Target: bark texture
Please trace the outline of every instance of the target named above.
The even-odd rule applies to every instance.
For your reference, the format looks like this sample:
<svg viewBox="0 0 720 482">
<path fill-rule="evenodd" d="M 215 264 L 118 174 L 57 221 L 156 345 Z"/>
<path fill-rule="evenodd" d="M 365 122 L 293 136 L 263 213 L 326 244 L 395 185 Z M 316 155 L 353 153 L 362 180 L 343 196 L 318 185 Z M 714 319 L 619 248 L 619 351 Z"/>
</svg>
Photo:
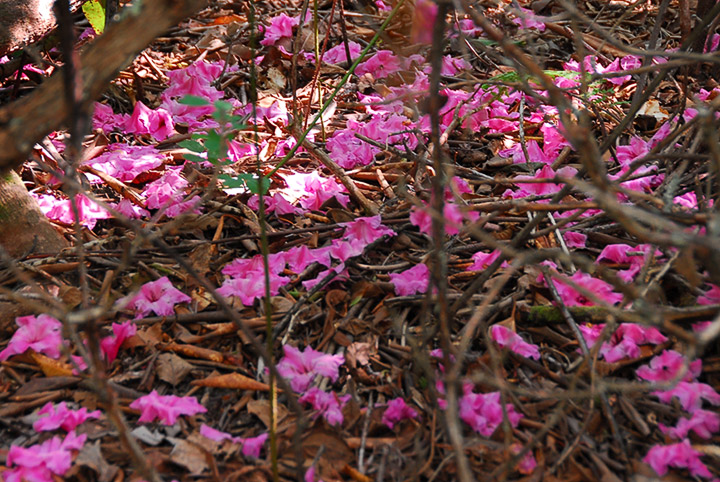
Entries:
<svg viewBox="0 0 720 482">
<path fill-rule="evenodd" d="M 53 226 L 48 220 L 35 201 L 28 193 L 20 178 L 14 171 L 10 170 L 0 180 L 0 244 L 11 256 L 16 257 L 24 256 L 33 253 L 49 253 L 56 254 L 68 245 L 67 241 Z"/>
<path fill-rule="evenodd" d="M 0 0 L 0 56 L 36 41 L 48 34 L 57 25 L 52 11 L 54 0 Z M 82 4 L 83 0 L 71 0 L 71 7 L 74 11 Z"/>
</svg>

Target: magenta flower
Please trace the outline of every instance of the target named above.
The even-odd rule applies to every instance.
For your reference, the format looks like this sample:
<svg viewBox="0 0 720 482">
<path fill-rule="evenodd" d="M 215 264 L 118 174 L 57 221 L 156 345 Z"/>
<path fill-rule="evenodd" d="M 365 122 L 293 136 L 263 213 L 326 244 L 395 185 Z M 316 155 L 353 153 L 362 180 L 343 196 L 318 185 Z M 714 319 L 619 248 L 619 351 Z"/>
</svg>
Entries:
<svg viewBox="0 0 720 482">
<path fill-rule="evenodd" d="M 570 248 L 585 248 L 586 244 L 587 236 L 584 234 L 572 231 L 568 231 L 562 234 L 567 247 Z"/>
<path fill-rule="evenodd" d="M 643 365 L 636 370 L 636 375 L 641 379 L 653 382 L 669 382 L 676 378 L 686 364 L 686 358 L 681 354 L 673 350 L 665 350 L 663 353 L 653 358 L 648 365 Z M 696 360 L 688 364 L 688 370 L 684 377 L 684 381 L 690 381 L 696 378 L 700 375 L 702 364 L 702 360 Z"/>
<path fill-rule="evenodd" d="M 68 409 L 66 402 L 62 402 L 55 406 L 52 402 L 48 402 L 45 406 L 38 411 L 37 415 L 42 416 L 33 424 L 33 428 L 37 431 L 49 431 L 61 428 L 67 432 L 71 432 L 81 424 L 90 418 L 99 419 L 102 413 L 98 410 L 89 413 L 86 407 L 76 410 Z"/>
<path fill-rule="evenodd" d="M 124 341 L 137 333 L 137 327 L 133 321 L 127 321 L 123 323 L 113 323 L 112 327 L 113 335 L 106 337 L 101 340 L 101 350 L 104 354 L 108 364 L 112 363 L 115 359 L 120 348 Z"/>
<path fill-rule="evenodd" d="M 418 414 L 416 411 L 407 405 L 403 398 L 399 397 L 388 402 L 387 407 L 382 418 L 382 422 L 391 429 L 399 422 L 406 419 L 417 418 Z"/>
<path fill-rule="evenodd" d="M 345 223 L 337 223 L 341 226 L 345 227 L 345 238 L 351 242 L 357 241 L 365 244 L 369 244 L 377 240 L 386 235 L 393 238 L 396 234 L 393 230 L 382 225 L 382 221 L 379 214 L 371 217 L 363 217 L 357 218 L 353 221 Z"/>
<path fill-rule="evenodd" d="M 667 427 L 662 424 L 658 424 L 660 430 L 665 434 L 676 439 L 685 439 L 690 431 L 694 431 L 699 437 L 706 439 L 710 439 L 714 433 L 720 431 L 720 416 L 715 412 L 701 409 L 697 409 L 692 413 L 690 418 L 681 418 L 675 427 Z"/>
<path fill-rule="evenodd" d="M 415 5 L 415 9 L 413 19 L 413 25 L 411 37 L 411 41 L 414 43 L 431 44 L 432 40 L 432 34 L 438 8 L 437 4 L 431 0 L 416 0 Z"/>
<path fill-rule="evenodd" d="M 652 392 L 656 396 L 664 403 L 671 403 L 672 398 L 677 398 L 682 408 L 687 412 L 692 413 L 701 408 L 703 400 L 713 405 L 720 405 L 720 395 L 711 386 L 704 383 L 696 382 L 689 382 L 681 381 L 673 388 L 669 390 Z"/>
<path fill-rule="evenodd" d="M 160 316 L 170 316 L 174 314 L 174 306 L 179 303 L 184 303 L 192 301 L 190 297 L 174 287 L 167 277 L 165 276 L 157 280 L 144 284 L 141 288 L 139 293 L 131 297 L 127 307 L 135 310 L 136 314 L 136 318 L 141 318 L 152 312 Z"/>
<path fill-rule="evenodd" d="M 266 295 L 265 288 L 264 273 L 249 272 L 243 277 L 233 278 L 229 278 L 224 281 L 222 286 L 217 290 L 220 295 L 227 296 L 236 296 L 244 306 L 252 306 L 255 300 Z M 286 277 L 275 274 L 270 272 L 270 296 L 274 296 L 278 294 L 281 287 L 289 283 L 290 279 Z"/>
<path fill-rule="evenodd" d="M 400 296 L 408 296 L 420 293 L 424 293 L 427 291 L 430 277 L 430 273 L 427 265 L 421 263 L 413 267 L 400 273 L 391 273 L 389 276 L 391 281 L 394 286 L 396 294 Z"/>
<path fill-rule="evenodd" d="M 519 10 L 518 17 L 513 19 L 513 23 L 517 24 L 520 28 L 527 29 L 534 28 L 540 31 L 545 31 L 545 25 L 543 17 L 537 15 L 531 10 L 522 7 L 518 7 L 517 10 Z"/>
<path fill-rule="evenodd" d="M 527 474 L 531 474 L 537 466 L 537 463 L 534 456 L 532 450 L 529 450 L 522 458 L 518 464 L 517 468 L 520 473 Z M 511 444 L 511 450 L 515 455 L 521 452 L 523 448 L 521 444 L 517 443 Z"/>
<path fill-rule="evenodd" d="M 334 197 L 342 206 L 346 207 L 349 203 L 349 197 L 345 194 L 346 190 L 344 186 L 333 179 L 322 177 L 316 170 L 309 173 L 295 173 L 282 176 L 287 184 L 287 188 L 281 191 L 289 200 L 300 199 L 299 203 L 304 209 L 319 210 L 325 202 Z"/>
<path fill-rule="evenodd" d="M 188 182 L 182 177 L 177 169 L 169 169 L 158 179 L 147 185 L 144 193 L 147 200 L 146 206 L 150 209 L 158 209 L 168 204 L 180 202 L 184 193 L 184 189 L 188 186 Z"/>
<path fill-rule="evenodd" d="M 653 252 L 652 256 L 660 256 L 663 254 L 658 250 L 654 249 L 652 246 L 645 244 L 632 247 L 626 244 L 613 244 L 606 246 L 597 258 L 596 263 L 606 260 L 618 264 L 629 264 L 630 268 L 626 270 L 622 270 L 618 272 L 618 276 L 627 283 L 632 282 L 634 278 L 640 271 L 645 263 L 646 257 L 650 255 L 651 251 Z M 631 255 L 628 253 L 639 253 L 639 255 Z"/>
<path fill-rule="evenodd" d="M 136 205 L 127 199 L 123 199 L 116 203 L 110 203 L 109 206 L 113 208 L 121 214 L 131 219 L 147 218 L 150 216 L 150 212 L 145 209 L 141 207 Z"/>
<path fill-rule="evenodd" d="M 599 354 L 602 358 L 603 356 L 608 363 L 613 363 L 625 358 L 637 358 L 640 354 L 639 344 L 658 344 L 666 342 L 667 338 L 659 332 L 656 328 L 630 323 L 623 323 L 617 329 L 608 342 L 604 342 L 600 349 Z M 579 327 L 589 348 L 593 347 L 597 341 L 605 325 L 599 324 L 594 326 L 581 326 Z"/>
<path fill-rule="evenodd" d="M 445 222 L 445 233 L 448 235 L 454 235 L 458 234 L 463 223 L 467 219 L 473 221 L 479 218 L 479 213 L 472 211 L 463 213 L 458 205 L 452 202 L 445 202 L 443 211 Z M 411 209 L 409 218 L 411 223 L 419 228 L 420 232 L 430 235 L 432 231 L 432 218 L 428 211 L 429 207 L 421 208 L 414 206 Z"/>
<path fill-rule="evenodd" d="M 669 467 L 682 468 L 686 468 L 694 476 L 711 478 L 712 474 L 700 459 L 702 453 L 692 448 L 690 441 L 686 439 L 681 442 L 675 444 L 663 446 L 659 445 L 653 446 L 643 460 L 643 461 L 651 466 L 659 476 L 663 476 L 668 473 Z"/>
<path fill-rule="evenodd" d="M 141 134 L 149 134 L 156 140 L 161 141 L 166 139 L 175 131 L 174 124 L 171 114 L 165 109 L 161 107 L 156 110 L 152 110 L 139 101 L 135 105 L 133 113 L 125 127 L 127 133 Z"/>
<path fill-rule="evenodd" d="M 611 285 L 588 274 L 577 270 L 569 279 L 579 286 L 584 288 L 592 293 L 598 298 L 611 305 L 620 302 L 623 298 L 622 294 L 614 292 Z M 593 306 L 594 302 L 590 300 L 560 279 L 555 279 L 554 282 L 560 297 L 566 306 Z"/>
<path fill-rule="evenodd" d="M 551 182 L 543 182 L 539 183 L 520 183 L 520 187 L 517 191 L 508 190 L 502 195 L 514 198 L 522 198 L 535 195 L 542 196 L 556 193 L 561 190 L 562 185 Z M 544 165 L 531 176 L 520 175 L 515 177 L 515 181 L 538 180 L 551 180 L 556 178 L 554 177 L 572 178 L 576 175 L 577 170 L 568 166 L 561 168 L 556 172 L 548 165 Z"/>
<path fill-rule="evenodd" d="M 200 434 L 207 438 L 221 443 L 224 440 L 229 440 L 234 443 L 242 445 L 242 450 L 244 455 L 249 457 L 258 458 L 263 445 L 270 434 L 265 433 L 258 436 L 245 438 L 241 437 L 233 437 L 231 434 L 217 430 L 204 424 L 202 424 L 200 428 Z"/>
<path fill-rule="evenodd" d="M 342 412 L 342 408 L 350 398 L 351 395 L 339 396 L 333 392 L 325 392 L 316 387 L 312 387 L 299 398 L 299 402 L 309 404 L 316 413 L 313 418 L 321 416 L 331 425 L 336 426 L 342 424 L 344 418 Z"/>
<path fill-rule="evenodd" d="M 469 425 L 477 432 L 486 437 L 490 437 L 503 420 L 503 411 L 500 402 L 500 392 L 495 392 L 484 394 L 477 394 L 469 390 L 459 399 L 460 414 L 460 418 Z M 523 415 L 516 412 L 512 404 L 506 404 L 506 409 L 509 421 L 513 427 L 516 427 Z"/>
<path fill-rule="evenodd" d="M 48 315 L 42 314 L 37 316 L 26 316 L 16 318 L 16 323 L 19 327 L 13 335 L 6 348 L 0 352 L 0 361 L 6 360 L 11 356 L 21 354 L 30 349 L 36 352 L 45 354 L 51 358 L 57 359 L 60 355 L 60 350 L 62 343 L 62 323 Z"/>
<path fill-rule="evenodd" d="M 323 62 L 330 64 L 336 64 L 348 61 L 344 43 L 342 43 L 326 51 L 322 58 Z M 361 45 L 353 41 L 349 41 L 348 44 L 351 60 L 355 60 L 359 56 L 362 49 Z"/>
<path fill-rule="evenodd" d="M 53 474 L 61 477 L 69 470 L 72 464 L 72 450 L 80 450 L 84 444 L 87 437 L 86 433 L 77 437 L 76 432 L 71 432 L 63 439 L 57 436 L 42 443 L 25 448 L 13 445 L 8 452 L 6 463 L 10 469 L 3 472 L 4 481 L 40 481 L 44 482 L 54 480 Z"/>
<path fill-rule="evenodd" d="M 41 210 L 49 218 L 68 225 L 73 225 L 75 219 L 71 203 L 69 199 L 58 199 L 51 195 L 39 195 L 32 193 L 30 194 L 36 199 Z M 82 194 L 78 194 L 75 198 L 79 215 L 79 223 L 91 230 L 95 227 L 97 220 L 110 218 L 110 214 L 96 203 Z"/>
<path fill-rule="evenodd" d="M 696 299 L 699 305 L 703 305 L 720 304 L 720 287 L 719 287 L 711 283 L 710 289 Z"/>
<path fill-rule="evenodd" d="M 93 129 L 98 129 L 102 130 L 106 133 L 109 133 L 115 130 L 124 130 L 129 116 L 125 114 L 120 114 L 118 115 L 114 114 L 112 107 L 108 105 L 97 102 L 96 101 L 93 116 Z"/>
<path fill-rule="evenodd" d="M 342 239 L 333 239 L 327 253 L 334 258 L 343 263 L 349 259 L 359 255 L 363 253 L 366 244 L 361 241 L 356 240 L 352 242 Z"/>
<path fill-rule="evenodd" d="M 518 334 L 502 325 L 496 324 L 489 329 L 491 337 L 501 348 L 505 348 L 519 355 L 537 360 L 540 358 L 540 353 L 538 348 L 536 345 L 525 342 Z"/>
<path fill-rule="evenodd" d="M 130 404 L 130 409 L 141 410 L 141 415 L 139 419 L 139 423 L 147 423 L 159 419 L 165 425 L 173 425 L 181 414 L 191 416 L 200 413 L 204 413 L 208 410 L 199 403 L 195 397 L 179 397 L 172 395 L 160 396 L 155 389 L 149 394 L 141 397 L 137 399 Z"/>
<path fill-rule="evenodd" d="M 277 369 L 279 374 L 288 380 L 292 389 L 298 392 L 305 392 L 318 374 L 329 378 L 334 382 L 339 378 L 339 368 L 343 365 L 345 360 L 343 355 L 331 355 L 320 352 L 308 347 L 302 352 L 296 348 L 290 345 L 284 345 L 283 348 L 285 356 L 277 365 Z"/>
<path fill-rule="evenodd" d="M 300 273 L 313 263 L 317 262 L 322 265 L 328 267 L 331 265 L 330 258 L 330 254 L 329 250 L 319 249 L 313 249 L 309 248 L 305 245 L 296 246 L 285 252 L 285 258 L 290 269 L 296 273 Z"/>
<path fill-rule="evenodd" d="M 370 58 L 358 66 L 355 71 L 356 75 L 361 76 L 369 72 L 375 79 L 382 79 L 387 77 L 390 75 L 399 71 L 403 68 L 401 60 L 389 50 L 379 50 Z"/>
<path fill-rule="evenodd" d="M 472 256 L 474 263 L 465 270 L 469 271 L 482 271 L 488 268 L 496 259 L 500 257 L 501 253 L 500 249 L 496 249 L 491 252 L 487 253 L 481 251 L 475 252 Z M 506 268 L 509 266 L 506 260 L 501 265 L 502 268 Z"/>
<path fill-rule="evenodd" d="M 280 40 L 284 38 L 291 38 L 293 34 L 293 28 L 299 24 L 299 18 L 291 17 L 284 13 L 282 13 L 270 19 L 270 25 L 265 30 L 265 38 L 260 43 L 265 46 L 274 45 Z"/>
</svg>

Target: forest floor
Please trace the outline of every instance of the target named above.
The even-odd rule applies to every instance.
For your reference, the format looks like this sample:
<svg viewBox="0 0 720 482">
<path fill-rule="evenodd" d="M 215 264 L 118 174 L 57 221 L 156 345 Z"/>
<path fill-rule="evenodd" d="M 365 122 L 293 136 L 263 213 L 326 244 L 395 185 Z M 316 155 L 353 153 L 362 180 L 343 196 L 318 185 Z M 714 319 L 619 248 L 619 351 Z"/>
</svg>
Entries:
<svg viewBox="0 0 720 482">
<path fill-rule="evenodd" d="M 22 179 L 49 218 L 76 246 L 55 256 L 30 254 L 0 270 L 0 465 L 5 480 L 273 480 L 559 480 L 717 480 L 720 475 L 720 317 L 720 244 L 717 240 L 718 165 L 716 63 L 717 35 L 707 35 L 707 58 L 676 48 L 695 43 L 686 2 L 585 1 L 539 1 L 520 9 L 508 2 L 470 1 L 472 11 L 449 11 L 441 34 L 435 27 L 435 5 L 419 0 L 392 10 L 397 2 L 311 2 L 305 17 L 293 2 L 259 1 L 251 15 L 249 2 L 220 1 L 160 37 L 117 77 L 96 107 L 77 171 L 86 193 L 75 197 L 80 231 L 59 173 L 66 163 L 63 131 L 51 134 L 22 169 Z M 50 64 L 27 65 L 16 75 L 0 80 L 0 103 L 31 90 L 54 69 Z M 78 20 L 79 50 L 92 40 L 92 30 Z M 42 58 L 61 63 L 56 49 Z M 351 75 L 347 54 L 358 63 Z"/>
</svg>

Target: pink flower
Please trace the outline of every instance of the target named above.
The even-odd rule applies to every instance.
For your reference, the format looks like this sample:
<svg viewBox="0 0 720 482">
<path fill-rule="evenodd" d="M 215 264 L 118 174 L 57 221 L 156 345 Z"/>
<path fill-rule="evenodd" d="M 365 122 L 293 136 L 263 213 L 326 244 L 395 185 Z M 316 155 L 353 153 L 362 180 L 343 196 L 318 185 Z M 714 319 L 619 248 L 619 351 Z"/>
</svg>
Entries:
<svg viewBox="0 0 720 482">
<path fill-rule="evenodd" d="M 562 186 L 556 183 L 544 183 L 521 183 L 519 189 L 515 191 L 508 190 L 502 195 L 514 198 L 522 198 L 534 195 L 541 196 L 557 193 L 561 190 Z M 515 181 L 553 179 L 557 176 L 567 178 L 571 178 L 576 175 L 577 170 L 571 167 L 564 167 L 559 169 L 557 173 L 548 165 L 544 165 L 543 167 L 536 171 L 533 176 L 526 176 L 520 175 L 515 177 Z"/>
<path fill-rule="evenodd" d="M 33 428 L 37 431 L 48 431 L 60 428 L 68 432 L 72 431 L 87 420 L 91 418 L 96 419 L 100 418 L 101 414 L 99 410 L 88 412 L 87 408 L 83 408 L 76 410 L 72 410 L 68 408 L 66 402 L 62 402 L 57 405 L 49 402 L 36 413 L 41 417 L 33 424 Z"/>
<path fill-rule="evenodd" d="M 329 250 L 317 249 L 312 249 L 304 245 L 293 247 L 285 253 L 285 258 L 290 269 L 296 273 L 300 273 L 313 263 L 317 262 L 326 267 L 330 266 L 330 254 Z"/>
<path fill-rule="evenodd" d="M 397 234 L 391 229 L 383 226 L 380 214 L 370 217 L 363 217 L 357 218 L 353 221 L 345 223 L 339 223 L 339 225 L 345 227 L 345 237 L 349 242 L 353 242 L 357 241 L 366 245 L 375 241 L 386 235 L 392 237 Z"/>
<path fill-rule="evenodd" d="M 617 329 L 608 342 L 604 342 L 599 351 L 599 355 L 605 358 L 606 362 L 613 363 L 625 358 L 637 358 L 640 354 L 639 344 L 659 344 L 667 341 L 667 338 L 659 332 L 656 328 L 643 326 L 631 323 L 623 323 Z M 593 347 L 597 341 L 605 325 L 601 324 L 590 327 L 586 326 L 579 326 L 589 348 Z"/>
<path fill-rule="evenodd" d="M 131 219 L 146 218 L 150 216 L 150 212 L 136 205 L 127 199 L 123 199 L 117 203 L 112 203 L 109 205 L 116 210 L 121 214 Z"/>
<path fill-rule="evenodd" d="M 589 291 L 608 304 L 612 305 L 621 301 L 624 295 L 614 292 L 611 285 L 588 274 L 580 271 L 578 271 L 568 278 L 577 285 Z M 560 279 L 555 279 L 554 282 L 560 297 L 566 306 L 593 306 L 594 302 L 590 300 Z"/>
<path fill-rule="evenodd" d="M 269 436 L 269 433 L 264 433 L 255 437 L 250 437 L 241 439 L 242 443 L 242 451 L 244 456 L 255 458 L 259 458 L 262 447 Z"/>
<path fill-rule="evenodd" d="M 421 263 L 413 267 L 400 273 L 391 273 L 389 276 L 392 283 L 394 285 L 396 294 L 400 296 L 408 296 L 420 293 L 426 293 L 428 286 L 430 277 L 430 273 L 427 265 Z"/>
<path fill-rule="evenodd" d="M 322 58 L 323 62 L 330 64 L 336 64 L 348 61 L 347 60 L 346 52 L 344 43 L 342 43 L 326 51 Z M 349 41 L 348 45 L 350 52 L 351 60 L 355 60 L 359 56 L 362 49 L 361 45 L 353 41 Z"/>
<path fill-rule="evenodd" d="M 100 129 L 107 133 L 117 130 L 124 130 L 129 116 L 125 114 L 116 115 L 113 111 L 112 107 L 108 105 L 97 102 L 96 101 L 93 116 L 93 129 Z"/>
<path fill-rule="evenodd" d="M 264 276 L 251 276 L 240 278 L 230 278 L 225 280 L 220 288 L 216 291 L 223 296 L 234 296 L 238 298 L 244 306 L 252 306 L 255 300 L 266 296 Z M 270 296 L 274 296 L 278 294 L 280 288 L 288 283 L 290 279 L 286 277 L 271 274 L 270 281 Z"/>
<path fill-rule="evenodd" d="M 226 440 L 228 440 L 236 444 L 241 444 L 243 453 L 246 456 L 257 458 L 259 457 L 262 447 L 270 434 L 265 433 L 255 437 L 244 438 L 242 437 L 233 437 L 231 434 L 217 430 L 204 424 L 202 424 L 200 428 L 200 434 L 209 439 L 219 442 Z"/>
<path fill-rule="evenodd" d="M 136 333 L 137 327 L 133 321 L 127 321 L 123 323 L 113 323 L 112 328 L 114 334 L 101 340 L 101 350 L 105 355 L 108 365 L 114 361 L 121 346 L 125 341 Z"/>
<path fill-rule="evenodd" d="M 343 186 L 331 178 L 324 178 L 316 171 L 309 173 L 295 173 L 283 176 L 289 187 L 281 192 L 290 199 L 295 199 L 300 198 L 300 204 L 304 209 L 318 210 L 328 200 L 334 197 L 342 206 L 346 207 L 349 202 L 349 197 L 345 194 L 346 190 Z"/>
<path fill-rule="evenodd" d="M 277 365 L 278 373 L 289 381 L 292 389 L 298 392 L 305 392 L 317 375 L 328 377 L 334 382 L 339 376 L 339 369 L 345 361 L 343 355 L 331 355 L 316 351 L 309 346 L 302 352 L 296 348 L 290 345 L 284 345 L 283 348 L 285 356 Z"/>
<path fill-rule="evenodd" d="M 150 134 L 155 140 L 162 141 L 169 137 L 174 131 L 174 123 L 171 114 L 165 109 L 161 107 L 156 110 L 150 109 L 141 102 L 139 100 L 135 105 L 133 113 L 125 127 L 126 133 L 143 134 Z"/>
<path fill-rule="evenodd" d="M 350 395 L 340 396 L 332 392 L 325 392 L 316 387 L 311 387 L 304 395 L 299 398 L 299 402 L 308 404 L 317 412 L 313 418 L 317 418 L 321 414 L 330 425 L 338 425 L 342 424 L 344 418 L 342 412 L 342 408 L 350 398 Z"/>
<path fill-rule="evenodd" d="M 491 252 L 487 253 L 480 251 L 477 252 L 472 255 L 473 262 L 475 263 L 467 268 L 467 271 L 481 271 L 486 269 L 500 257 L 501 253 L 500 249 L 496 249 Z M 506 260 L 501 265 L 502 268 L 506 268 L 509 266 Z"/>
<path fill-rule="evenodd" d="M 688 469 L 693 476 L 697 476 L 711 478 L 712 474 L 700 459 L 702 453 L 693 449 L 688 439 L 686 439 L 681 442 L 675 444 L 663 446 L 657 445 L 651 448 L 647 455 L 644 457 L 643 461 L 651 466 L 659 476 L 663 476 L 668 473 L 669 467 L 684 468 Z"/>
<path fill-rule="evenodd" d="M 643 365 L 636 370 L 636 375 L 641 379 L 653 382 L 669 382 L 676 378 L 686 364 L 686 358 L 681 354 L 673 350 L 665 350 L 663 353 L 653 358 L 648 365 Z M 684 377 L 684 381 L 691 381 L 700 375 L 702 362 L 701 360 L 696 360 L 688 364 L 688 370 Z"/>
<path fill-rule="evenodd" d="M 32 193 L 30 194 L 37 199 L 40 208 L 47 217 L 65 224 L 70 225 L 74 224 L 75 219 L 73 210 L 69 199 L 64 199 L 60 200 L 50 195 L 39 195 Z M 96 203 L 82 194 L 78 194 L 75 198 L 79 215 L 79 223 L 91 230 L 95 227 L 97 220 L 110 218 L 110 214 Z"/>
<path fill-rule="evenodd" d="M 158 418 L 165 425 L 173 425 L 181 414 L 190 416 L 200 413 L 204 413 L 208 410 L 199 403 L 195 397 L 179 397 L 172 395 L 160 396 L 155 389 L 149 394 L 141 397 L 137 399 L 130 404 L 130 409 L 141 410 L 141 415 L 138 421 L 142 423 L 152 422 Z"/>
<path fill-rule="evenodd" d="M 587 236 L 584 234 L 572 231 L 566 231 L 563 235 L 564 240 L 568 248 L 585 248 L 586 244 Z"/>
<path fill-rule="evenodd" d="M 701 409 L 697 409 L 692 413 L 690 418 L 681 418 L 675 428 L 667 427 L 662 424 L 657 424 L 662 432 L 676 439 L 685 439 L 690 431 L 694 431 L 699 437 L 706 439 L 710 439 L 714 433 L 720 430 L 720 416 L 715 412 Z"/>
<path fill-rule="evenodd" d="M 505 348 L 517 354 L 528 358 L 532 358 L 538 360 L 540 357 L 539 349 L 536 345 L 525 342 L 518 334 L 502 325 L 496 324 L 489 329 L 491 337 L 501 348 Z"/>
<path fill-rule="evenodd" d="M 473 221 L 479 218 L 479 213 L 472 211 L 465 213 L 461 211 L 458 205 L 452 202 L 445 202 L 444 207 L 445 231 L 447 235 L 454 235 L 459 234 L 460 228 L 466 219 Z M 430 235 L 432 227 L 432 216 L 427 212 L 429 208 L 420 208 L 413 206 L 410 212 L 410 220 L 412 224 L 418 227 L 421 232 Z"/>
<path fill-rule="evenodd" d="M 178 303 L 184 303 L 192 301 L 190 297 L 174 287 L 166 276 L 155 281 L 144 284 L 141 288 L 139 293 L 131 297 L 127 307 L 134 309 L 136 313 L 136 318 L 141 318 L 152 312 L 160 316 L 170 316 L 174 314 L 174 306 Z"/>
<path fill-rule="evenodd" d="M 537 463 L 533 454 L 532 450 L 529 450 L 522 458 L 518 464 L 518 471 L 524 474 L 528 475 L 532 473 L 537 466 Z M 523 448 L 519 443 L 515 443 L 511 445 L 511 449 L 514 454 L 517 454 L 521 452 Z"/>
<path fill-rule="evenodd" d="M 606 260 L 620 264 L 630 264 L 629 270 L 622 270 L 618 272 L 618 276 L 624 281 L 628 283 L 632 282 L 634 278 L 640 271 L 645 263 L 647 256 L 660 256 L 663 254 L 658 250 L 654 249 L 652 246 L 645 244 L 632 247 L 626 244 L 613 244 L 606 246 L 597 258 L 596 263 Z"/>
<path fill-rule="evenodd" d="M 477 432 L 486 437 L 490 437 L 503 420 L 503 411 L 500 402 L 500 392 L 495 392 L 484 394 L 478 394 L 474 393 L 470 390 L 459 399 L 460 414 L 460 418 L 469 425 Z M 512 404 L 506 404 L 506 409 L 509 421 L 513 427 L 517 426 L 522 415 L 516 412 Z"/>
<path fill-rule="evenodd" d="M 327 252 L 334 258 L 343 263 L 349 259 L 359 255 L 363 253 L 366 244 L 361 241 L 357 240 L 351 242 L 343 239 L 333 239 Z M 329 264 L 324 266 L 329 266 Z"/>
<path fill-rule="evenodd" d="M 705 305 L 720 304 L 720 287 L 712 284 L 711 285 L 710 289 L 701 296 L 697 298 L 697 303 L 700 305 Z"/>
<path fill-rule="evenodd" d="M 382 418 L 382 422 L 391 429 L 393 429 L 396 423 L 406 419 L 417 418 L 418 416 L 417 412 L 406 404 L 402 398 L 399 397 L 389 401 Z"/>
<path fill-rule="evenodd" d="M 413 43 L 431 44 L 432 40 L 432 35 L 438 8 L 437 4 L 431 0 L 416 0 L 412 26 L 411 39 Z"/>
<path fill-rule="evenodd" d="M 711 386 L 704 383 L 696 382 L 690 382 L 680 381 L 674 388 L 664 391 L 657 391 L 652 394 L 658 397 L 658 399 L 664 403 L 671 403 L 672 398 L 677 398 L 682 408 L 687 412 L 692 413 L 702 407 L 703 400 L 713 405 L 720 405 L 720 395 Z"/>
<path fill-rule="evenodd" d="M 379 50 L 370 58 L 358 66 L 355 71 L 356 75 L 361 76 L 369 72 L 375 79 L 382 79 L 387 77 L 392 74 L 402 70 L 402 61 L 389 50 Z"/>
<path fill-rule="evenodd" d="M 270 25 L 265 30 L 265 38 L 260 43 L 265 46 L 274 45 L 282 38 L 291 38 L 293 34 L 293 28 L 299 24 L 299 18 L 291 17 L 284 13 L 282 13 L 270 19 Z"/>
<path fill-rule="evenodd" d="M 8 452 L 6 462 L 8 467 L 17 466 L 3 473 L 5 481 L 53 481 L 53 475 L 62 476 L 70 469 L 72 462 L 72 450 L 81 450 L 87 437 L 86 433 L 78 437 L 74 432 L 70 432 L 64 439 L 56 436 L 42 443 L 25 448 L 13 445 Z"/>
<path fill-rule="evenodd" d="M 463 70 L 467 70 L 471 68 L 471 65 L 465 60 L 461 58 L 455 58 L 449 55 L 443 56 L 442 62 L 441 75 L 446 76 L 455 76 L 459 72 Z M 429 70 L 425 73 L 429 74 Z"/>
<path fill-rule="evenodd" d="M 169 169 L 158 179 L 149 184 L 145 190 L 145 194 L 147 201 L 147 207 L 151 209 L 158 209 L 170 203 L 179 202 L 182 198 L 184 189 L 188 186 L 188 182 L 182 177 L 177 169 Z"/>
<path fill-rule="evenodd" d="M 517 18 L 513 19 L 513 23 L 514 23 L 525 29 L 534 28 L 540 31 L 545 31 L 545 24 L 542 17 L 537 15 L 532 11 L 528 9 L 522 7 L 518 7 L 519 13 Z"/>
<path fill-rule="evenodd" d="M 16 323 L 19 327 L 13 335 L 6 348 L 0 352 L 0 360 L 5 361 L 11 356 L 21 354 L 30 349 L 38 353 L 43 353 L 52 358 L 57 359 L 60 355 L 60 348 L 62 344 L 62 325 L 58 320 L 48 315 L 42 314 L 37 316 L 26 316 L 16 318 Z"/>
</svg>

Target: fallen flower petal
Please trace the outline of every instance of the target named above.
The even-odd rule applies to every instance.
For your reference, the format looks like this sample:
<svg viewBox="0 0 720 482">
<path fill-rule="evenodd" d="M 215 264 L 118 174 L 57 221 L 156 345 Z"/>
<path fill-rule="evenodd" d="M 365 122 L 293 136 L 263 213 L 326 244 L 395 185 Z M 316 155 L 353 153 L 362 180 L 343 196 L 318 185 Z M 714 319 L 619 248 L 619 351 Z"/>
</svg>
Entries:
<svg viewBox="0 0 720 482">
<path fill-rule="evenodd" d="M 495 323 L 490 329 L 491 338 L 502 348 L 506 348 L 511 351 L 517 354 L 528 358 L 532 358 L 538 360 L 540 357 L 540 353 L 538 348 L 536 345 L 525 342 L 519 335 L 506 327 Z"/>
<path fill-rule="evenodd" d="M 141 415 L 138 421 L 141 423 L 147 423 L 159 419 L 165 425 L 173 425 L 180 415 L 187 415 L 191 416 L 199 413 L 203 413 L 208 410 L 199 403 L 195 397 L 179 397 L 172 395 L 159 395 L 155 389 L 149 394 L 137 399 L 130 404 L 130 409 L 141 410 Z"/>
<path fill-rule="evenodd" d="M 48 431 L 60 428 L 68 432 L 72 431 L 87 420 L 100 418 L 101 412 L 97 410 L 90 412 L 84 407 L 77 410 L 68 409 L 66 402 L 62 402 L 57 405 L 49 402 L 36 413 L 41 416 L 32 426 L 37 431 Z"/>
<path fill-rule="evenodd" d="M 59 358 L 62 341 L 61 331 L 63 326 L 59 321 L 48 315 L 42 314 L 37 316 L 26 316 L 16 318 L 16 323 L 19 327 L 16 331 L 5 349 L 0 352 L 0 360 L 5 361 L 11 356 L 23 353 L 29 349 L 31 349 L 38 353 L 43 353 L 54 359 Z"/>
<path fill-rule="evenodd" d="M 697 476 L 711 478 L 712 474 L 700 459 L 702 453 L 692 448 L 689 441 L 686 439 L 679 443 L 665 446 L 657 445 L 651 448 L 647 455 L 644 457 L 643 461 L 651 466 L 659 476 L 663 476 L 668 473 L 669 467 L 682 468 L 686 468 L 693 476 Z"/>
<path fill-rule="evenodd" d="M 389 401 L 382 418 L 382 422 L 391 429 L 399 422 L 403 420 L 418 417 L 418 413 L 413 409 L 407 405 L 403 398 L 397 398 Z"/>
</svg>

